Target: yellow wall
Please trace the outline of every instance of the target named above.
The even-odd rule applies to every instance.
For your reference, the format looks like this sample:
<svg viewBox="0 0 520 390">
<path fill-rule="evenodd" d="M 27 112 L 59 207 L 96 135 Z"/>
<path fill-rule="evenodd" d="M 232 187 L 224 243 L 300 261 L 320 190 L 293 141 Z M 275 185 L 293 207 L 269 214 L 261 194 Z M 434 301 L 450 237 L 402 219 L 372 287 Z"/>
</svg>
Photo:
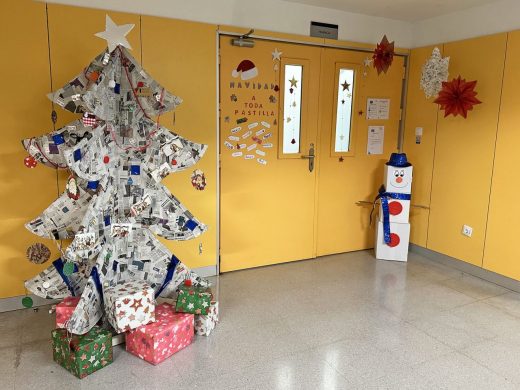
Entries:
<svg viewBox="0 0 520 390">
<path fill-rule="evenodd" d="M 520 213 L 520 205 L 517 200 L 516 191 L 520 187 L 518 170 L 520 166 L 520 155 L 519 151 L 520 139 L 519 125 L 520 121 L 520 98 L 519 94 L 520 86 L 520 31 L 510 32 L 508 38 L 506 64 L 504 74 L 503 88 L 495 156 L 490 203 L 489 217 L 483 265 L 486 269 L 520 280 L 520 248 L 518 241 L 520 234 L 520 225 L 517 220 Z"/>
<path fill-rule="evenodd" d="M 0 298 L 25 294 L 23 282 L 48 265 L 38 266 L 29 263 L 25 257 L 26 248 L 34 242 L 43 242 L 53 250 L 55 246 L 52 241 L 38 238 L 25 230 L 24 223 L 41 213 L 57 196 L 63 189 L 64 172 L 60 173 L 59 180 L 54 170 L 40 165 L 30 171 L 22 163 L 26 154 L 19 140 L 53 131 L 50 116 L 52 108 L 45 95 L 50 92 L 49 47 L 47 40 L 46 4 L 26 0 L 11 0 L 1 2 L 0 14 L 1 52 L 5 54 L 0 64 L 4 87 L 0 99 L 3 139 L 0 148 L 0 163 L 2 178 L 0 185 L 0 254 Z M 216 264 L 216 205 L 216 49 L 215 36 L 216 26 L 150 17 L 108 12 L 116 24 L 134 23 L 135 27 L 128 36 L 136 59 L 141 60 L 141 36 L 144 66 L 156 80 L 172 92 L 182 97 L 185 102 L 176 110 L 176 125 L 173 126 L 172 114 L 161 117 L 161 124 L 189 139 L 210 145 L 207 154 L 195 168 L 204 170 L 208 184 L 204 192 L 193 190 L 189 179 L 191 171 L 171 175 L 165 182 L 173 193 L 198 217 L 210 227 L 199 239 L 188 242 L 166 242 L 171 250 L 190 267 L 201 267 Z M 106 42 L 94 36 L 96 32 L 103 31 L 105 26 L 105 11 L 55 5 L 48 5 L 48 17 L 53 88 L 57 89 L 76 75 L 98 54 L 106 47 Z M 57 107 L 58 127 L 78 117 Z M 203 254 L 199 255 L 198 244 L 203 243 Z"/>
<path fill-rule="evenodd" d="M 515 192 L 518 185 L 517 167 L 520 163 L 518 124 L 520 120 L 518 90 L 520 86 L 520 30 L 440 45 L 444 55 L 451 57 L 450 68 L 450 79 L 460 74 L 468 80 L 477 80 L 478 98 L 484 102 L 470 112 L 467 119 L 449 117 L 445 119 L 441 110 L 435 120 L 436 105 L 427 101 L 418 87 L 422 63 L 427 59 L 433 47 L 414 49 L 411 53 L 412 62 L 408 102 L 405 150 L 415 164 L 413 197 L 415 203 L 424 203 L 431 194 L 430 218 L 412 219 L 413 242 L 417 244 L 512 278 L 520 280 L 520 250 L 516 242 L 520 234 L 520 227 L 515 220 L 520 213 L 520 206 L 516 203 Z M 424 126 L 423 145 L 414 145 L 415 126 Z M 462 224 L 473 226 L 473 238 L 468 238 L 461 234 Z"/>
<path fill-rule="evenodd" d="M 403 147 L 409 160 L 413 163 L 414 168 L 412 205 L 430 206 L 431 183 L 432 179 L 435 141 L 437 129 L 437 117 L 438 105 L 432 103 L 434 99 L 426 99 L 424 93 L 420 88 L 421 71 L 424 63 L 430 56 L 434 46 L 411 50 L 409 61 L 408 105 L 406 117 L 404 141 Z M 410 242 L 421 246 L 426 247 L 428 231 L 429 209 L 412 207 L 410 211 L 410 221 L 411 227 Z M 416 144 L 415 127 L 423 127 L 423 136 L 420 144 Z"/>
</svg>

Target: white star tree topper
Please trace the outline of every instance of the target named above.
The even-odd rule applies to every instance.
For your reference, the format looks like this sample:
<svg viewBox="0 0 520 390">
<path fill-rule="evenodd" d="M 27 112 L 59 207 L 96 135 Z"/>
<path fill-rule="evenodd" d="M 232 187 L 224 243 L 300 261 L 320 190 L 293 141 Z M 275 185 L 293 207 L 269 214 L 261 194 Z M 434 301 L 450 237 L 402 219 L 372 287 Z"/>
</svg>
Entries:
<svg viewBox="0 0 520 390">
<path fill-rule="evenodd" d="M 110 53 L 119 45 L 131 49 L 131 46 L 126 38 L 129 32 L 134 28 L 135 24 L 116 25 L 108 15 L 106 15 L 106 24 L 105 31 L 99 32 L 94 35 L 106 40 Z"/>
</svg>

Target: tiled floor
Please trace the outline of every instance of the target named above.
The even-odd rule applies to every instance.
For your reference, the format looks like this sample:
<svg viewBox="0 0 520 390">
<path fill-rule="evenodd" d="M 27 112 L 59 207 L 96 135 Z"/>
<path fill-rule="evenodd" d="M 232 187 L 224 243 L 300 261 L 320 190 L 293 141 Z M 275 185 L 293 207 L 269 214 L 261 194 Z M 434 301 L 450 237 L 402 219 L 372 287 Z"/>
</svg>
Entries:
<svg viewBox="0 0 520 390">
<path fill-rule="evenodd" d="M 49 336 L 54 320 L 44 308 L 36 312 L 29 310 L 0 314 L 0 389 L 9 389 L 248 389 L 520 389 L 520 295 L 412 254 L 407 264 L 378 261 L 368 251 L 326 257 L 318 259 L 225 274 L 220 277 L 221 322 L 210 338 L 198 337 L 192 345 L 161 365 L 154 367 L 116 347 L 112 365 L 80 381 L 52 361 Z"/>
</svg>

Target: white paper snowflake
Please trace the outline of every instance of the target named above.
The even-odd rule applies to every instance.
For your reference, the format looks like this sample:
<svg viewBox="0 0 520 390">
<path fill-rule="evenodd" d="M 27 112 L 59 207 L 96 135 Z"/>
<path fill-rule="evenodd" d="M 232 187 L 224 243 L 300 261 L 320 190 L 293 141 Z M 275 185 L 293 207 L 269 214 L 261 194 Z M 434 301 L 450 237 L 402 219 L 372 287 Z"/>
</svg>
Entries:
<svg viewBox="0 0 520 390">
<path fill-rule="evenodd" d="M 450 57 L 442 58 L 440 51 L 437 47 L 435 47 L 430 58 L 428 60 L 423 66 L 420 84 L 421 89 L 425 92 L 426 98 L 430 98 L 437 95 L 442 88 L 442 82 L 448 81 L 449 72 L 448 72 Z"/>
</svg>

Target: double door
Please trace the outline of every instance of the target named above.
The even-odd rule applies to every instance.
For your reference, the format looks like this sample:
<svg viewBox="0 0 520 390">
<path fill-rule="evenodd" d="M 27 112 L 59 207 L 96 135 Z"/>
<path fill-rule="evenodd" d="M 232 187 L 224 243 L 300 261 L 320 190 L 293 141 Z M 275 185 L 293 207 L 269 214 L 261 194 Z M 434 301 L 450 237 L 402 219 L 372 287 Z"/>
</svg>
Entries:
<svg viewBox="0 0 520 390">
<path fill-rule="evenodd" d="M 220 268 L 222 272 L 311 258 L 324 255 L 365 249 L 373 246 L 373 227 L 369 226 L 369 208 L 357 205 L 356 201 L 374 198 L 383 179 L 383 166 L 389 154 L 396 150 L 400 115 L 401 88 L 404 71 L 402 57 L 396 57 L 388 73 L 380 76 L 365 60 L 370 58 L 370 53 L 262 40 L 256 40 L 254 48 L 243 48 L 230 45 L 230 37 L 220 36 L 220 184 Z M 389 104 L 388 119 L 367 119 L 367 100 L 384 98 Z M 384 126 L 384 136 L 381 140 L 381 127 L 377 128 L 383 154 L 367 154 L 369 126 Z"/>
</svg>

